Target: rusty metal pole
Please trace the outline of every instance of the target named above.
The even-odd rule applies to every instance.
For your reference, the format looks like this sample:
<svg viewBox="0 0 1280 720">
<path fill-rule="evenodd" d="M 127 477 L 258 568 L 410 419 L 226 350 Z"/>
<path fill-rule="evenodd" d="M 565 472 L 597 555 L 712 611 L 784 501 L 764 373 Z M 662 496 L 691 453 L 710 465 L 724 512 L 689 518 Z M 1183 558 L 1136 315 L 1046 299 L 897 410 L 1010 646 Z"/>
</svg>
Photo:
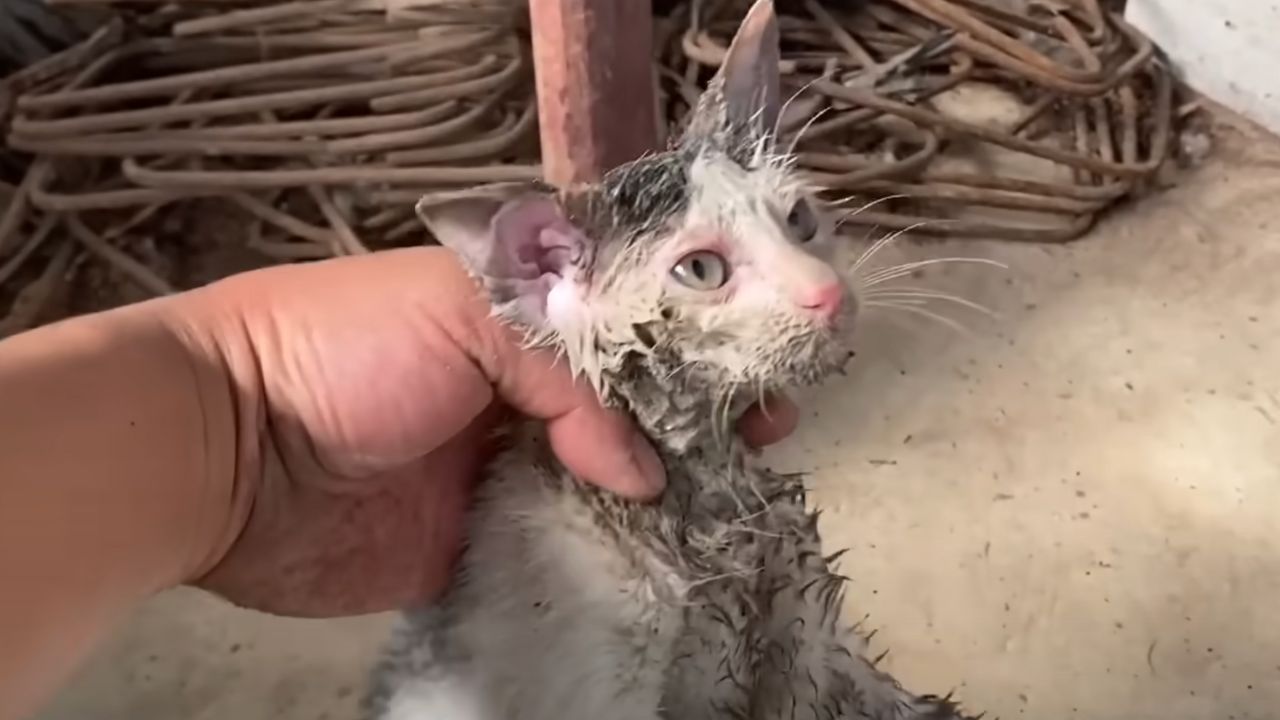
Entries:
<svg viewBox="0 0 1280 720">
<path fill-rule="evenodd" d="M 529 0 L 544 174 L 547 181 L 562 187 L 597 180 L 608 170 L 656 148 L 657 135 L 652 67 L 652 0 Z"/>
</svg>

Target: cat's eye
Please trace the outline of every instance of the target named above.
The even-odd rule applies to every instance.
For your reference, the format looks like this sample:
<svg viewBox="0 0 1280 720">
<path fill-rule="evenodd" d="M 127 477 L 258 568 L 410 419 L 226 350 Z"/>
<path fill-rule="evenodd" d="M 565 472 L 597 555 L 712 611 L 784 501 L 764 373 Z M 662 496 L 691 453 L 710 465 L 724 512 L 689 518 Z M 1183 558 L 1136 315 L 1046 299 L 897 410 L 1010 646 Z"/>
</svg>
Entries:
<svg viewBox="0 0 1280 720">
<path fill-rule="evenodd" d="M 802 197 L 795 202 L 788 214 L 786 219 L 788 230 L 793 239 L 800 243 L 806 243 L 813 239 L 818 231 L 818 219 L 811 205 L 807 199 Z"/>
<path fill-rule="evenodd" d="M 727 261 L 719 255 L 710 251 L 697 251 L 683 257 L 671 270 L 672 276 L 683 285 L 694 290 L 708 291 L 720 288 L 727 282 L 729 273 Z"/>
</svg>

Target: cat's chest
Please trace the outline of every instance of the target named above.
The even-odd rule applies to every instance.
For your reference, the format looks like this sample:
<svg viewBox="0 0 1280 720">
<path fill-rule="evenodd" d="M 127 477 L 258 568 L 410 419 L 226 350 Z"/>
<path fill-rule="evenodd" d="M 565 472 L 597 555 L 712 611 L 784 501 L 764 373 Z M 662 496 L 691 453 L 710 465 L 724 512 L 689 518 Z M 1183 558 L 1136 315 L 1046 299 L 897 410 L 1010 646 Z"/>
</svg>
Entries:
<svg viewBox="0 0 1280 720">
<path fill-rule="evenodd" d="M 595 547 L 602 540 L 631 570 L 627 575 L 643 578 L 659 601 L 681 609 L 688 622 L 703 635 L 715 635 L 701 630 L 727 626 L 732 636 L 740 638 L 751 635 L 751 624 L 767 620 L 775 591 L 802 578 L 807 559 L 819 558 L 816 523 L 804 506 L 803 487 L 798 476 L 779 475 L 737 458 L 721 458 L 709 454 L 667 463 L 668 488 L 659 502 L 642 505 L 623 500 L 609 493 L 573 484 L 574 493 L 594 520 L 586 542 Z"/>
<path fill-rule="evenodd" d="M 806 532 L 803 501 L 796 482 L 750 465 L 711 457 L 698 459 L 682 464 L 668 464 L 669 486 L 661 503 L 638 511 L 644 518 L 635 524 L 642 542 L 648 543 L 675 565 L 676 574 L 695 587 L 714 585 L 712 579 L 739 578 L 742 589 L 750 588 L 767 579 L 762 573 Z"/>
<path fill-rule="evenodd" d="M 821 560 L 812 516 L 805 512 L 800 481 L 739 463 L 703 461 L 668 465 L 669 487 L 656 503 L 638 504 L 586 486 L 559 467 L 527 454 L 513 453 L 503 458 L 479 505 L 469 556 L 469 581 L 455 604 L 471 646 L 486 648 L 485 657 L 520 668 L 549 651 L 573 658 L 580 671 L 564 692 L 583 687 L 602 658 L 613 658 L 621 678 L 654 689 L 653 703 L 673 718 L 724 717 L 713 709 L 754 708 L 753 691 L 763 675 L 778 674 L 770 664 L 771 648 L 785 644 L 799 614 L 785 589 L 803 586 L 808 563 Z"/>
<path fill-rule="evenodd" d="M 816 529 L 798 493 L 789 492 L 784 479 L 762 472 L 749 484 L 737 482 L 743 496 L 729 498 L 735 504 L 731 512 L 715 503 L 718 512 L 697 517 L 688 525 L 681 559 L 698 568 L 684 596 L 682 629 L 674 645 L 664 693 L 664 706 L 673 710 L 670 718 L 720 717 L 719 712 L 744 716 L 760 701 L 753 697 L 762 674 L 776 674 L 780 668 L 769 668 L 777 648 L 798 626 L 796 620 L 803 614 L 793 599 L 822 560 Z"/>
</svg>

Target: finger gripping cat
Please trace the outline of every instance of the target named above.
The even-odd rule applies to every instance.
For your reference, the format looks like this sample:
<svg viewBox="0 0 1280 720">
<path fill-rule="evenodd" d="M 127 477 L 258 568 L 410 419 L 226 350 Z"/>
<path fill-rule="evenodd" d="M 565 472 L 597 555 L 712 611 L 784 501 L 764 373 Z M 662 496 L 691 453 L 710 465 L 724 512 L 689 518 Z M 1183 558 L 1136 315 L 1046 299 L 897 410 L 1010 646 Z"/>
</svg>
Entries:
<svg viewBox="0 0 1280 720">
<path fill-rule="evenodd" d="M 844 578 L 832 572 L 801 478 L 764 470 L 730 429 L 741 412 L 766 391 L 819 382 L 844 366 L 851 356 L 846 339 L 858 310 L 855 297 L 828 260 L 833 227 L 774 139 L 779 112 L 778 33 L 772 2 L 759 0 L 752 8 L 677 144 L 609 173 L 600 184 L 559 192 L 531 184 L 507 184 L 425 197 L 417 211 L 439 241 L 456 252 L 486 289 L 500 318 L 527 332 L 529 342 L 552 347 L 609 402 L 632 413 L 658 448 L 670 480 L 663 497 L 651 505 L 626 501 L 579 482 L 557 463 L 536 423 L 511 429 L 479 488 L 458 581 L 441 603 L 406 614 L 377 670 L 367 707 L 373 720 L 832 720 L 959 720 L 965 717 L 949 699 L 911 694 L 865 657 L 866 641 L 841 620 Z"/>
</svg>

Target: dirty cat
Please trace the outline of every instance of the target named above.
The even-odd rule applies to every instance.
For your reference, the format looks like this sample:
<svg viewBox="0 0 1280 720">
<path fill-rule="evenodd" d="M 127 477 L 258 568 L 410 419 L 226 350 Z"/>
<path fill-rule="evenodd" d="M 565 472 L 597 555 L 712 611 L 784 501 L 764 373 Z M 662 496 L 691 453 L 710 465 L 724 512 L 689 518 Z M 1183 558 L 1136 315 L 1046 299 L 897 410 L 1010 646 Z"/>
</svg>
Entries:
<svg viewBox="0 0 1280 720">
<path fill-rule="evenodd" d="M 512 428 L 478 491 L 458 581 L 441 603 L 406 614 L 375 674 L 367 711 L 373 720 L 615 720 L 784 719 L 959 720 L 968 717 L 946 697 L 912 694 L 866 657 L 867 643 L 841 616 L 844 578 L 834 572 L 805 501 L 804 479 L 765 470 L 731 429 L 736 418 L 766 391 L 815 383 L 842 369 L 852 356 L 846 341 L 858 310 L 855 296 L 829 261 L 833 227 L 774 139 L 779 112 L 778 33 L 772 2 L 759 0 L 751 9 L 680 139 L 671 149 L 616 169 L 597 185 L 559 192 L 536 185 L 506 184 L 423 198 L 418 213 L 442 244 L 454 250 L 487 290 L 499 316 L 527 333 L 530 342 L 553 346 L 607 401 L 632 413 L 659 450 L 668 473 L 668 489 L 652 505 L 626 501 L 577 481 L 556 461 L 537 425 Z"/>
</svg>

